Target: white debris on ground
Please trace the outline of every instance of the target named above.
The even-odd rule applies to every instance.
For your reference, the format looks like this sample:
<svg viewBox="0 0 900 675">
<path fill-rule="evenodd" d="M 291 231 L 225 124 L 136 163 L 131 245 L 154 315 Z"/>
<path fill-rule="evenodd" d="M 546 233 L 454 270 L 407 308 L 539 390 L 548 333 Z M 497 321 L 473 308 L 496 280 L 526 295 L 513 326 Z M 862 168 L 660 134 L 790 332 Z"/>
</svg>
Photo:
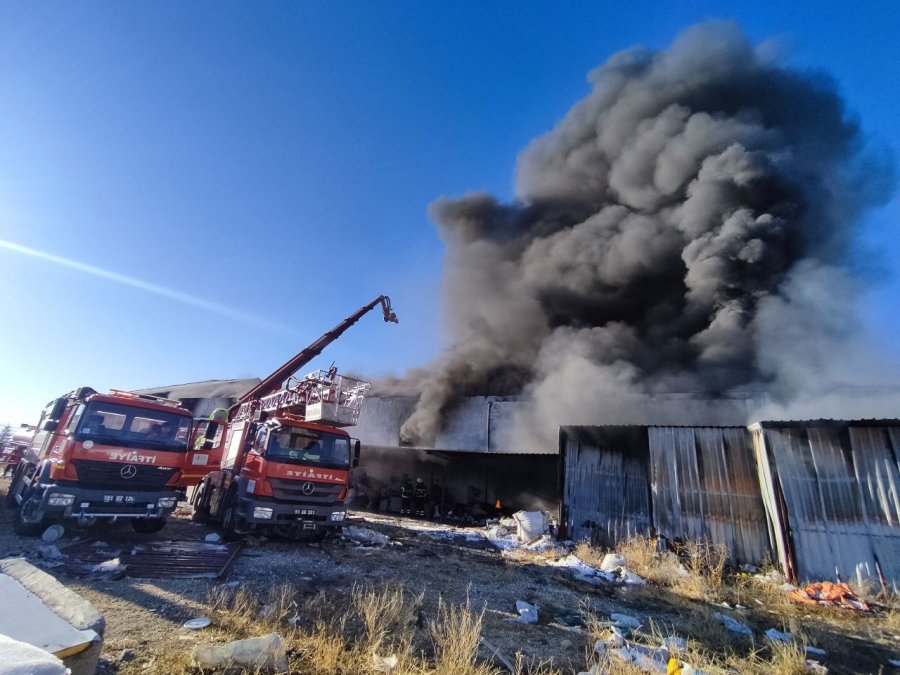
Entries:
<svg viewBox="0 0 900 675">
<path fill-rule="evenodd" d="M 536 540 L 546 534 L 550 531 L 551 521 L 549 512 L 541 511 L 518 511 L 511 516 L 516 528 L 516 535 L 520 542 L 527 544 Z"/>
<path fill-rule="evenodd" d="M 626 565 L 626 559 L 621 555 L 614 553 L 610 553 L 606 555 L 601 563 L 600 570 L 606 572 L 612 572 Z"/>
<path fill-rule="evenodd" d="M 384 673 L 389 673 L 395 669 L 399 662 L 397 655 L 391 655 L 384 657 L 375 654 L 373 657 L 375 667 Z"/>
<path fill-rule="evenodd" d="M 357 543 L 365 545 L 370 545 L 382 547 L 387 546 L 389 542 L 389 538 L 385 535 L 370 529 L 366 528 L 351 526 L 345 526 L 343 529 L 343 535 L 348 539 Z"/>
<path fill-rule="evenodd" d="M 111 573 L 126 569 L 125 566 L 121 563 L 120 559 L 117 557 L 92 566 L 91 571 L 94 572 Z"/>
<path fill-rule="evenodd" d="M 788 632 L 781 632 L 774 628 L 771 628 L 765 631 L 765 635 L 768 640 L 775 642 L 790 643 L 793 639 L 793 635 Z"/>
<path fill-rule="evenodd" d="M 752 636 L 752 632 L 750 628 L 733 618 L 717 612 L 712 614 L 715 619 L 724 625 L 726 629 L 733 633 L 748 636 Z"/>
<path fill-rule="evenodd" d="M 558 567 L 567 567 L 572 569 L 577 580 L 596 585 L 603 583 L 617 583 L 629 585 L 645 585 L 645 580 L 625 567 L 621 566 L 607 571 L 600 570 L 582 561 L 574 554 L 570 554 L 562 558 L 546 564 Z"/>
<path fill-rule="evenodd" d="M 528 603 L 524 601 L 516 601 L 516 608 L 520 616 L 509 619 L 509 621 L 527 624 L 536 624 L 538 620 L 538 614 L 539 606 Z"/>
<path fill-rule="evenodd" d="M 193 662 L 196 667 L 203 669 L 231 668 L 235 666 L 253 669 L 253 672 L 272 671 L 280 673 L 287 671 L 288 664 L 282 638 L 276 634 L 269 635 L 221 644 L 196 645 L 193 654 Z"/>
<path fill-rule="evenodd" d="M 624 629 L 635 630 L 641 628 L 641 623 L 639 619 L 629 615 L 618 613 L 613 613 L 609 615 L 614 627 Z"/>
<path fill-rule="evenodd" d="M 610 618 L 614 623 L 610 628 L 610 635 L 605 641 L 599 640 L 595 643 L 593 651 L 600 662 L 593 665 L 590 670 L 578 675 L 598 675 L 610 671 L 610 661 L 619 661 L 630 664 L 643 672 L 656 673 L 678 672 L 684 675 L 702 675 L 700 671 L 689 664 L 680 660 L 678 656 L 687 650 L 688 644 L 685 639 L 677 636 L 664 637 L 658 647 L 626 641 L 625 632 L 639 628 L 640 622 L 636 619 L 627 615 L 611 614 Z M 677 664 L 677 669 L 670 671 L 670 663 L 673 659 Z"/>
</svg>

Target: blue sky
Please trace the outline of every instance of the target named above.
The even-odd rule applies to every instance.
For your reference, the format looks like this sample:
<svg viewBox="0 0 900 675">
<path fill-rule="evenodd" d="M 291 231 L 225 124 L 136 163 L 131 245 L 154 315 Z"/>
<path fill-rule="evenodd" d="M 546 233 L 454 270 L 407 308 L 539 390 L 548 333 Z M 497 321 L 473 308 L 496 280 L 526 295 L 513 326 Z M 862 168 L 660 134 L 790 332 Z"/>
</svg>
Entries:
<svg viewBox="0 0 900 675">
<path fill-rule="evenodd" d="M 900 150 L 900 6 L 895 3 L 671 2 L 653 3 L 419 2 L 122 3 L 0 3 L 0 239 L 21 248 L 0 245 L 0 285 L 4 320 L 0 332 L 0 420 L 31 421 L 46 401 L 77 386 L 135 388 L 190 381 L 264 375 L 342 318 L 383 291 L 392 296 L 401 324 L 385 326 L 374 312 L 329 349 L 317 364 L 373 374 L 398 373 L 432 359 L 444 345 L 440 305 L 442 245 L 425 212 L 435 197 L 481 188 L 510 199 L 516 155 L 532 138 L 548 130 L 589 90 L 586 74 L 614 52 L 637 44 L 664 48 L 685 26 L 711 18 L 735 18 L 755 42 L 771 39 L 790 65 L 829 72 L 874 142 Z M 882 284 L 865 305 L 866 329 L 891 350 L 900 324 L 897 313 L 900 200 L 896 198 L 867 221 L 856 263 Z"/>
</svg>

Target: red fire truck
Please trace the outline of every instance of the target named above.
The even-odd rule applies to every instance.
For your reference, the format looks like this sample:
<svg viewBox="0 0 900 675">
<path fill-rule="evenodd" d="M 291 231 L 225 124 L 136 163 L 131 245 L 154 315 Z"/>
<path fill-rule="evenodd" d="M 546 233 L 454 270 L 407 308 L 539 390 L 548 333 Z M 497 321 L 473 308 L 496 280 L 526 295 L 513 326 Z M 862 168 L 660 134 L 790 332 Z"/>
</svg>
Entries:
<svg viewBox="0 0 900 675">
<path fill-rule="evenodd" d="M 317 539 L 341 525 L 346 513 L 344 502 L 348 493 L 350 468 L 359 464 L 359 441 L 352 439 L 344 428 L 356 424 L 362 402 L 371 385 L 363 381 L 339 375 L 335 368 L 316 372 L 299 380 L 293 375 L 370 310 L 381 304 L 385 321 L 397 323 L 397 319 L 386 296 L 379 296 L 304 349 L 239 399 L 229 413 L 225 431 L 217 447 L 208 447 L 209 455 L 221 457 L 218 469 L 207 474 L 191 497 L 197 520 L 210 518 L 221 523 L 226 532 L 272 531 L 289 536 Z M 205 433 L 207 438 L 212 438 L 219 432 L 212 421 Z"/>
<path fill-rule="evenodd" d="M 22 424 L 20 428 L 13 433 L 2 449 L 0 449 L 0 465 L 3 469 L 3 477 L 12 472 L 21 460 L 30 444 L 35 431 L 36 427 L 26 424 Z"/>
<path fill-rule="evenodd" d="M 44 410 L 29 446 L 14 472 L 7 496 L 8 505 L 18 508 L 13 526 L 20 535 L 40 532 L 47 521 L 71 518 L 90 523 L 96 519 L 129 519 L 134 530 L 141 533 L 156 532 L 162 528 L 178 500 L 177 482 L 185 460 L 192 423 L 191 413 L 176 402 L 117 390 L 103 395 L 88 387 L 82 387 L 50 402 Z"/>
</svg>

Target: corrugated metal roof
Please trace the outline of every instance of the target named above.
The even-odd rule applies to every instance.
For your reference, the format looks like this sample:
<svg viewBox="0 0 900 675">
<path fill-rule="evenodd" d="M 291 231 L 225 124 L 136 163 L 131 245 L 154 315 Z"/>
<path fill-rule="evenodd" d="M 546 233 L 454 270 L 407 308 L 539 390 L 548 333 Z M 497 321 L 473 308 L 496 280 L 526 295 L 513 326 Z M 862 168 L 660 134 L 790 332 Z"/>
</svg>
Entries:
<svg viewBox="0 0 900 675">
<path fill-rule="evenodd" d="M 900 423 L 896 420 L 866 420 L 849 422 L 829 420 L 800 423 L 762 423 L 753 427 L 755 449 L 760 467 L 760 479 L 767 512 L 774 524 L 778 554 L 783 566 L 801 580 L 838 579 L 845 580 L 878 579 L 878 569 L 896 587 L 900 581 Z"/>
</svg>

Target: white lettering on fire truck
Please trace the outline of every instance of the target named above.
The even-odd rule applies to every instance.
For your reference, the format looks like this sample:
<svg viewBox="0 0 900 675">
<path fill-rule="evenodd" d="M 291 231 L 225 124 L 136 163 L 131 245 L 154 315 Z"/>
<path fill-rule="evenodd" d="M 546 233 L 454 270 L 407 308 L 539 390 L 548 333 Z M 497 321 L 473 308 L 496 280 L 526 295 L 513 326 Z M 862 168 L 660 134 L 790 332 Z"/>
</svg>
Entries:
<svg viewBox="0 0 900 675">
<path fill-rule="evenodd" d="M 286 472 L 289 477 L 326 480 L 334 480 L 337 478 L 331 473 L 318 472 L 312 469 L 306 470 L 289 470 Z"/>
<path fill-rule="evenodd" d="M 117 452 L 115 453 L 110 453 L 109 458 L 114 461 L 121 461 L 131 463 L 153 463 L 157 460 L 155 455 L 143 455 L 133 452 Z"/>
</svg>

